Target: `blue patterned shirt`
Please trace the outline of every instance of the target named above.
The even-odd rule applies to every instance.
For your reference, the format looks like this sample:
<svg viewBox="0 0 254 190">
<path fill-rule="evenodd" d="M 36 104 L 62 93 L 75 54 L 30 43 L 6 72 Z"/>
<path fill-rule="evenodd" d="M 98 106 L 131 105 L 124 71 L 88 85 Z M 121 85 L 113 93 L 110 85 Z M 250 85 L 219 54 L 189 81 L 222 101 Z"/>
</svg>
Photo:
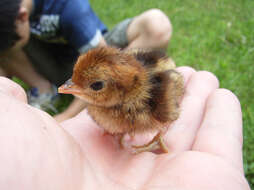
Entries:
<svg viewBox="0 0 254 190">
<path fill-rule="evenodd" d="M 88 1 L 89 0 L 33 0 L 33 9 L 32 13 L 30 17 L 30 28 L 31 34 L 44 41 L 51 43 L 67 43 L 74 47 L 78 51 L 82 53 L 93 47 L 97 46 L 101 37 L 107 30 L 106 26 L 101 22 L 92 9 Z"/>
</svg>

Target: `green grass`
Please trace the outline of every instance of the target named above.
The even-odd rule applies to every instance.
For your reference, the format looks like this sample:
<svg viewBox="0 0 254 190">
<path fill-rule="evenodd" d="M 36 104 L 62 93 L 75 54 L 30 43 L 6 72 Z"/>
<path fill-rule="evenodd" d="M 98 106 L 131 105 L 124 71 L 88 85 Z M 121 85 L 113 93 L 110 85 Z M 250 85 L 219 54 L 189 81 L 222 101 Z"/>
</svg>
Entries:
<svg viewBox="0 0 254 190">
<path fill-rule="evenodd" d="M 169 17 L 172 23 L 174 32 L 169 48 L 168 53 L 171 55 L 178 65 L 186 65 L 191 66 L 198 70 L 207 70 L 212 72 L 219 78 L 221 87 L 229 89 L 237 95 L 241 102 L 243 114 L 244 134 L 244 167 L 246 176 L 253 189 L 254 187 L 254 129 L 252 128 L 254 125 L 254 34 L 254 0 L 197 0 L 193 1 L 185 0 L 124 0 L 97 0 L 91 2 L 94 9 L 107 26 L 110 28 L 122 20 L 127 17 L 132 17 L 150 8 L 158 8 L 164 11 Z"/>
</svg>

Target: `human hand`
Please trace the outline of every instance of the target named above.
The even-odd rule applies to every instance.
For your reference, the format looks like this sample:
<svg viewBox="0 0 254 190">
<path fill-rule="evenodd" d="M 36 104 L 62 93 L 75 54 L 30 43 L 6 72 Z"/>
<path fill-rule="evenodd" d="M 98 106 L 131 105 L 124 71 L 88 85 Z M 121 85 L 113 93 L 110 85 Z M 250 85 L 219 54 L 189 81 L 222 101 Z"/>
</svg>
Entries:
<svg viewBox="0 0 254 190">
<path fill-rule="evenodd" d="M 240 105 L 237 99 L 230 91 L 218 89 L 218 81 L 213 75 L 207 72 L 196 72 L 189 68 L 183 67 L 178 69 L 185 76 L 186 86 L 186 92 L 181 105 L 182 109 L 180 118 L 172 125 L 164 138 L 170 149 L 170 154 L 156 154 L 148 152 L 134 155 L 123 149 L 119 149 L 118 144 L 112 136 L 103 135 L 101 130 L 84 111 L 74 118 L 62 123 L 62 128 L 49 116 L 43 112 L 24 104 L 25 98 L 19 95 L 18 101 L 12 97 L 21 89 L 9 87 L 12 83 L 4 79 L 0 80 L 0 97 L 1 105 L 0 110 L 1 114 L 0 125 L 0 144 L 1 148 L 0 153 L 1 170 L 0 175 L 0 189 L 103 189 L 171 189 L 178 190 L 191 189 L 196 190 L 203 189 L 250 189 L 243 174 L 242 155 L 242 129 Z M 2 85 L 4 80 L 6 84 Z"/>
</svg>

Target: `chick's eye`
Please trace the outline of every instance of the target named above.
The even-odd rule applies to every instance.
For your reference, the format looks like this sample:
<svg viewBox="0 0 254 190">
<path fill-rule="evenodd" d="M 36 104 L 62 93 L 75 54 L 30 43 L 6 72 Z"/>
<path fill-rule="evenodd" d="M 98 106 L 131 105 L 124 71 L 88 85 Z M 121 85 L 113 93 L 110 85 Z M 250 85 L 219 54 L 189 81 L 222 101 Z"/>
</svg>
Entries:
<svg viewBox="0 0 254 190">
<path fill-rule="evenodd" d="M 104 83 L 102 81 L 98 81 L 93 83 L 90 85 L 90 88 L 96 91 L 100 90 L 104 87 Z"/>
</svg>

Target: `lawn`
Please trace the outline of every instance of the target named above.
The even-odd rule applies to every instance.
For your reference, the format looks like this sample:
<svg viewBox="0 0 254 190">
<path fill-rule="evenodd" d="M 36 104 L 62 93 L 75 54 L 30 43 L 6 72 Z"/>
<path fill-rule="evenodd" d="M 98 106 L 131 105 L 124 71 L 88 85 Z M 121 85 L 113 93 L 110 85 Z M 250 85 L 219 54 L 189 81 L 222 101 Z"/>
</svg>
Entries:
<svg viewBox="0 0 254 190">
<path fill-rule="evenodd" d="M 254 131 L 253 127 L 254 123 L 254 32 L 254 0 L 197 0 L 193 1 L 185 0 L 127 0 L 95 0 L 90 2 L 94 9 L 107 26 L 110 28 L 120 21 L 127 17 L 132 17 L 150 8 L 158 8 L 164 11 L 169 17 L 172 23 L 174 32 L 168 51 L 175 61 L 178 66 L 183 65 L 191 66 L 198 70 L 207 70 L 212 72 L 219 78 L 221 87 L 229 89 L 237 95 L 241 102 L 243 114 L 244 132 L 244 159 L 245 173 L 253 189 L 254 187 Z"/>
</svg>

